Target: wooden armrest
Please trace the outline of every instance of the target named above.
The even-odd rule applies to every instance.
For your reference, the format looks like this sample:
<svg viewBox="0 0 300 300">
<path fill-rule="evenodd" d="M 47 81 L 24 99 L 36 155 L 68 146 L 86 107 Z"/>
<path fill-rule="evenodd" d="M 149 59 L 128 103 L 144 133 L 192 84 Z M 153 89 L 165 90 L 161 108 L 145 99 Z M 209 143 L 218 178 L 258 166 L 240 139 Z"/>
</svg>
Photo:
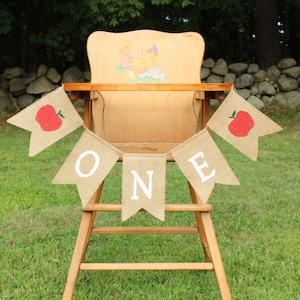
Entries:
<svg viewBox="0 0 300 300">
<path fill-rule="evenodd" d="M 64 83 L 63 86 L 66 91 L 200 91 L 204 92 L 208 91 L 213 92 L 229 91 L 232 87 L 232 83 L 206 83 L 184 84 L 143 84 L 145 83 L 137 84 L 130 83 L 126 84 L 112 84 L 104 83 L 106 84 L 94 83 Z"/>
</svg>

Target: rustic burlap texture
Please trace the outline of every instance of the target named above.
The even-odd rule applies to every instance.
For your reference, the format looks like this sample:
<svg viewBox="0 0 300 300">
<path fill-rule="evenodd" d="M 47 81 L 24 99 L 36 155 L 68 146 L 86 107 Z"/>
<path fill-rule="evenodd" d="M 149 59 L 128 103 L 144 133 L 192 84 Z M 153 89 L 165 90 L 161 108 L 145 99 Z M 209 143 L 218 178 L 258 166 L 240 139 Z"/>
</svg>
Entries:
<svg viewBox="0 0 300 300">
<path fill-rule="evenodd" d="M 32 132 L 30 140 L 29 156 L 34 156 L 75 130 L 79 127 L 83 125 L 83 121 L 72 104 L 68 96 L 62 87 L 59 87 L 46 95 L 8 120 L 7 122 L 18 127 Z M 51 122 L 54 129 L 46 132 L 37 120 L 37 114 L 40 109 L 47 105 L 49 109 L 51 105 L 51 110 L 45 110 L 43 118 L 43 124 Z M 55 130 L 57 121 L 62 124 Z"/>
<path fill-rule="evenodd" d="M 165 196 L 166 174 L 166 154 L 160 154 L 153 155 L 149 154 L 124 154 L 123 157 L 122 194 L 122 220 L 125 221 L 141 209 L 144 209 L 154 216 L 162 221 L 165 219 Z"/>
<path fill-rule="evenodd" d="M 274 133 L 282 130 L 282 128 L 263 113 L 257 109 L 243 98 L 242 98 L 233 88 L 209 121 L 207 125 L 208 127 L 249 158 L 255 161 L 257 160 L 258 152 L 258 137 Z M 237 127 L 247 127 L 249 125 L 249 131 L 246 136 L 236 136 L 229 131 L 229 123 L 235 122 Z M 238 112 L 243 112 L 245 117 L 247 113 L 252 119 L 253 123 L 249 124 L 249 118 L 245 118 L 241 117 L 238 121 L 238 115 L 236 119 L 232 119 L 233 112 L 240 113 Z M 253 127 L 250 126 L 254 123 Z"/>
<path fill-rule="evenodd" d="M 83 133 L 81 137 L 55 177 L 52 182 L 56 184 L 76 184 L 81 200 L 83 206 L 85 206 L 93 196 L 99 186 L 103 181 L 122 153 L 117 149 L 87 129 Z"/>
<path fill-rule="evenodd" d="M 207 202 L 215 184 L 216 183 L 236 185 L 240 183 L 238 180 L 210 135 L 206 128 L 204 129 L 192 137 L 172 150 L 171 153 L 179 167 L 197 193 L 200 197 L 203 203 L 207 203 Z"/>
</svg>

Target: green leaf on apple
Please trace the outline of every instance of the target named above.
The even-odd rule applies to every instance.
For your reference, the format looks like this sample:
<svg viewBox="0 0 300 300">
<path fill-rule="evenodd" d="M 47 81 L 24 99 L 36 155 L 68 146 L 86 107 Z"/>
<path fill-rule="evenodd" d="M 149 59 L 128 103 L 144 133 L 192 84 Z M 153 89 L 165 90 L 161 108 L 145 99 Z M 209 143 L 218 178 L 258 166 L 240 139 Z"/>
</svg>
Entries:
<svg viewBox="0 0 300 300">
<path fill-rule="evenodd" d="M 234 110 L 230 118 L 231 118 L 235 119 L 236 115 L 236 110 Z"/>
<path fill-rule="evenodd" d="M 56 114 L 62 118 L 66 118 L 65 117 L 61 111 L 61 110 Z"/>
</svg>

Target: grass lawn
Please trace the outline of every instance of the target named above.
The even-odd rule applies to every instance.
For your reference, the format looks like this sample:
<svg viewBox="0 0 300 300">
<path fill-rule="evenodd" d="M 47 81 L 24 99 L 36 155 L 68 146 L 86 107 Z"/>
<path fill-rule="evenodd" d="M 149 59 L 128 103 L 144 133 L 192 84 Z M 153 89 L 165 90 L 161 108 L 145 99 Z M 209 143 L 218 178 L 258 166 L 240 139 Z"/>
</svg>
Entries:
<svg viewBox="0 0 300 300">
<path fill-rule="evenodd" d="M 300 206 L 300 110 L 292 112 L 267 113 L 284 128 L 283 132 L 260 138 L 258 162 L 253 162 L 217 136 L 213 137 L 241 183 L 241 186 L 216 185 L 209 201 L 214 207 L 212 216 L 222 257 L 233 299 L 300 300 L 300 232 L 299 228 Z M 0 299 L 27 300 L 61 299 L 81 216 L 79 197 L 75 185 L 52 185 L 52 180 L 82 133 L 79 129 L 33 158 L 28 158 L 28 150 L 30 133 L 4 123 L 3 118 L 0 122 L 0 260 Z M 106 271 L 102 272 L 81 272 L 77 281 L 74 299 L 135 300 L 166 300 L 220 299 L 214 273 L 198 271 Z M 198 237 L 193 235 L 181 236 L 143 236 L 93 236 L 86 260 L 109 262 L 152 261 L 196 261 L 203 258 Z M 189 202 L 186 180 L 175 164 L 167 164 L 167 203 Z M 116 164 L 106 180 L 104 195 L 113 201 L 121 196 L 120 164 Z M 193 225 L 195 220 L 192 214 L 185 213 L 177 214 L 166 214 L 166 225 Z M 127 223 L 149 225 L 160 223 L 145 212 L 128 219 Z M 102 224 L 113 225 L 121 222 L 119 212 L 113 216 L 103 213 L 96 221 Z"/>
</svg>

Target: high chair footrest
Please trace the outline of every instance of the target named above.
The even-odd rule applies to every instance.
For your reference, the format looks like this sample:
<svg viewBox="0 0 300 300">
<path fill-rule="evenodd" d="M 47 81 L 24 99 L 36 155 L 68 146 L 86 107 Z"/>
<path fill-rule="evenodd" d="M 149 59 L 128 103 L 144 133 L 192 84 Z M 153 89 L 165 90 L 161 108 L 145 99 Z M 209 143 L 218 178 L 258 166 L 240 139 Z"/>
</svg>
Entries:
<svg viewBox="0 0 300 300">
<path fill-rule="evenodd" d="M 170 212 L 208 212 L 212 211 L 212 205 L 208 204 L 166 204 L 165 207 L 165 211 Z M 121 211 L 123 205 L 119 204 L 111 204 L 101 203 L 99 204 L 88 204 L 80 209 L 85 212 L 96 211 Z"/>
<path fill-rule="evenodd" d="M 92 233 L 95 234 L 195 234 L 199 233 L 198 228 L 194 226 L 168 226 L 162 227 L 164 226 L 158 227 L 133 227 L 111 226 L 105 226 L 103 227 L 95 227 L 92 229 Z"/>
<path fill-rule="evenodd" d="M 100 270 L 140 270 L 206 270 L 213 271 L 213 264 L 209 262 L 201 263 L 194 263 L 188 262 L 190 263 L 81 263 L 80 270 L 95 270 L 93 271 Z"/>
</svg>

